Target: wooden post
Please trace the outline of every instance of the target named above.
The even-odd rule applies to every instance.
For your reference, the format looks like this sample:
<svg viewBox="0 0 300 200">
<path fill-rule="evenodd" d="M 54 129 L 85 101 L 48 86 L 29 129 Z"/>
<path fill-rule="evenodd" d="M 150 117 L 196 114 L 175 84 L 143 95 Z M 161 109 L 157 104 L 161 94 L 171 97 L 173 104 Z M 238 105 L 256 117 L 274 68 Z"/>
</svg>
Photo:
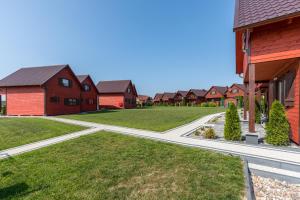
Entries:
<svg viewBox="0 0 300 200">
<path fill-rule="evenodd" d="M 268 113 L 269 113 L 271 106 L 274 100 L 274 81 L 270 81 L 268 87 Z"/>
<path fill-rule="evenodd" d="M 247 113 L 248 109 L 247 108 L 248 94 L 248 86 L 249 85 L 245 84 L 246 90 L 244 94 L 243 102 L 244 110 L 244 117 L 243 115 L 245 121 L 246 119 L 247 121 Z"/>
<path fill-rule="evenodd" d="M 249 132 L 251 133 L 255 133 L 255 66 L 254 64 L 250 64 L 249 67 Z"/>
</svg>

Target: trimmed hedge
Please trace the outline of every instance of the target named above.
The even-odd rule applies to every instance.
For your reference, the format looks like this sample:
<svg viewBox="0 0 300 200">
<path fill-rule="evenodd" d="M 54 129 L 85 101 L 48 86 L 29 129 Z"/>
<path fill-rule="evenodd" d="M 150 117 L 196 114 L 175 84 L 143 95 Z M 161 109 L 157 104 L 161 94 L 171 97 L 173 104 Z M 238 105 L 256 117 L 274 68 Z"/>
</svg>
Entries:
<svg viewBox="0 0 300 200">
<path fill-rule="evenodd" d="M 224 136 L 226 140 L 238 141 L 241 140 L 241 129 L 240 122 L 237 109 L 235 105 L 233 103 L 229 103 L 228 109 L 226 111 L 225 119 Z"/>
<path fill-rule="evenodd" d="M 266 139 L 267 143 L 279 146 L 280 145 L 288 145 L 289 143 L 289 131 L 290 129 L 288 121 L 285 114 L 285 110 L 283 105 L 278 101 L 277 100 L 272 103 L 272 108 L 271 106 L 269 117 L 269 121 L 266 126 L 266 134 L 267 132 Z"/>
<path fill-rule="evenodd" d="M 208 107 L 208 103 L 206 102 L 204 102 L 199 105 L 202 107 Z"/>
<path fill-rule="evenodd" d="M 217 104 L 214 102 L 209 102 L 208 105 L 208 107 L 217 107 Z"/>
</svg>

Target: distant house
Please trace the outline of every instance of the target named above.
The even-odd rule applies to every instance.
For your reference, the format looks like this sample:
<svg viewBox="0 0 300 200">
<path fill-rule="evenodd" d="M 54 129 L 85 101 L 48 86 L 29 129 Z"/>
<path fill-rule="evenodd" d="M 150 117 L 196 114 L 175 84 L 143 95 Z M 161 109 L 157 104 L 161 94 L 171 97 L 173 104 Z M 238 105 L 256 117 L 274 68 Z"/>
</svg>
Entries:
<svg viewBox="0 0 300 200">
<path fill-rule="evenodd" d="M 118 80 L 116 81 L 101 81 L 97 84 L 97 88 L 99 93 L 98 100 L 100 108 L 121 109 L 134 108 L 136 107 L 136 103 L 137 93 L 135 86 L 132 82 L 131 80 Z"/>
<path fill-rule="evenodd" d="M 81 85 L 77 78 L 71 69 L 69 65 L 57 65 L 53 66 L 34 67 L 26 68 L 22 68 L 6 77 L 0 81 L 0 88 L 2 92 L 0 94 L 6 96 L 7 115 L 34 115 L 38 116 L 45 115 L 54 115 L 78 113 L 80 112 L 80 95 Z"/>
<path fill-rule="evenodd" d="M 186 100 L 186 97 L 188 93 L 188 91 L 177 91 L 176 95 L 175 93 L 174 101 L 176 105 L 181 105 L 185 104 Z"/>
<path fill-rule="evenodd" d="M 232 103 L 236 105 L 237 107 L 240 103 L 241 106 L 243 103 L 238 101 L 242 101 L 245 95 L 246 89 L 244 85 L 242 84 L 236 84 L 236 83 L 230 86 L 226 92 L 225 106 L 226 106 L 230 103 Z"/>
<path fill-rule="evenodd" d="M 228 88 L 226 85 L 225 87 L 219 86 L 212 86 L 207 92 L 205 96 L 205 97 L 208 102 L 214 102 L 219 106 L 224 106 L 225 96 L 226 98 L 226 92 Z"/>
<path fill-rule="evenodd" d="M 82 86 L 81 91 L 80 100 L 81 98 L 81 112 L 96 111 L 98 107 L 98 91 L 93 81 L 89 75 L 78 75 L 77 77 Z"/>
<path fill-rule="evenodd" d="M 159 93 L 155 94 L 153 101 L 154 105 L 158 105 L 162 103 L 162 101 L 163 93 Z"/>
<path fill-rule="evenodd" d="M 204 89 L 190 89 L 187 94 L 186 96 L 186 100 L 189 105 L 193 105 L 202 104 L 200 103 L 205 102 L 205 96 L 207 91 Z"/>
<path fill-rule="evenodd" d="M 174 102 L 176 93 L 165 92 L 163 95 L 162 100 L 163 103 L 169 105 L 174 105 L 175 101 Z"/>
<path fill-rule="evenodd" d="M 152 98 L 150 96 L 144 95 L 138 95 L 137 98 L 137 104 L 143 106 L 152 104 Z"/>
</svg>

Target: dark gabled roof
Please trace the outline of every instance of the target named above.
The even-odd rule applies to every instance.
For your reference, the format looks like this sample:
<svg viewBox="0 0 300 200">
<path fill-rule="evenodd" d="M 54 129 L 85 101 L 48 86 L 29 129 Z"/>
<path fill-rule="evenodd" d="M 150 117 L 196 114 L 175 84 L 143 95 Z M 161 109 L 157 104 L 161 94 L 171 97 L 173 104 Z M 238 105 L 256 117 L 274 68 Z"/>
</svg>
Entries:
<svg viewBox="0 0 300 200">
<path fill-rule="evenodd" d="M 155 102 L 156 101 L 160 101 L 162 99 L 163 95 L 163 93 L 156 93 L 154 97 Z"/>
<path fill-rule="evenodd" d="M 36 67 L 22 68 L 13 73 L 6 77 L 1 80 L 0 81 L 0 87 L 21 86 L 38 86 L 42 85 L 59 72 L 66 67 L 69 67 L 69 65 L 55 65 L 51 66 L 46 66 Z"/>
<path fill-rule="evenodd" d="M 186 97 L 188 93 L 188 91 L 177 91 L 177 94 L 179 94 L 183 97 Z"/>
<path fill-rule="evenodd" d="M 225 95 L 226 92 L 228 88 L 227 86 L 223 87 L 224 86 L 214 86 L 218 92 L 219 92 L 224 95 Z"/>
<path fill-rule="evenodd" d="M 225 87 L 221 86 L 213 86 L 206 92 L 209 93 L 209 91 L 213 89 L 214 88 L 220 93 L 223 95 L 225 95 L 227 90 L 228 90 L 228 88 L 226 85 Z"/>
<path fill-rule="evenodd" d="M 231 87 L 234 85 L 235 85 L 244 91 L 246 91 L 246 88 L 244 84 L 238 84 L 236 83 L 232 85 Z"/>
<path fill-rule="evenodd" d="M 101 81 L 97 84 L 97 88 L 100 94 L 101 93 L 122 93 L 126 92 L 126 90 L 130 84 L 132 84 L 130 80 L 118 80 L 114 81 Z M 135 88 L 134 85 L 133 88 Z"/>
<path fill-rule="evenodd" d="M 81 83 L 89 77 L 89 75 L 77 75 L 77 77 L 80 83 Z"/>
<path fill-rule="evenodd" d="M 176 93 L 167 92 L 166 91 L 163 95 L 162 99 L 165 100 L 174 99 L 176 95 Z"/>
<path fill-rule="evenodd" d="M 91 75 L 78 75 L 76 76 L 82 87 L 83 89 L 83 84 L 82 84 L 85 80 L 89 78 L 92 84 L 92 87 L 94 87 L 98 94 L 98 89 L 95 84 L 91 77 L 89 76 Z"/>
<path fill-rule="evenodd" d="M 204 89 L 190 89 L 189 93 L 190 92 L 193 93 L 198 97 L 205 97 L 207 91 Z"/>
<path fill-rule="evenodd" d="M 300 0 L 236 0 L 235 13 L 234 28 L 235 30 L 241 28 L 252 27 L 261 24 L 265 24 L 286 19 L 300 15 Z"/>
</svg>

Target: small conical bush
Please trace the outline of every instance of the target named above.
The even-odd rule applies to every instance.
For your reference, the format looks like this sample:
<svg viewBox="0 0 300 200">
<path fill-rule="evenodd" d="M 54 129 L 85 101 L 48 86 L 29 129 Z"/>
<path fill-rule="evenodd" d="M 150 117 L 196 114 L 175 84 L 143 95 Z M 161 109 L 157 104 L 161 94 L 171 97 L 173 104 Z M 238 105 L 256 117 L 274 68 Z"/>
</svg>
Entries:
<svg viewBox="0 0 300 200">
<path fill-rule="evenodd" d="M 266 126 L 266 134 L 267 132 L 266 139 L 267 143 L 275 145 L 288 145 L 289 143 L 289 131 L 290 129 L 288 121 L 285 114 L 285 110 L 283 105 L 278 101 L 277 100 L 272 103 L 272 108 L 271 106 L 269 117 L 269 121 Z"/>
<path fill-rule="evenodd" d="M 231 103 L 230 103 L 228 108 L 226 111 L 225 119 L 224 136 L 226 140 L 238 141 L 241 140 L 241 129 L 239 117 L 237 109 L 235 105 Z"/>
</svg>

